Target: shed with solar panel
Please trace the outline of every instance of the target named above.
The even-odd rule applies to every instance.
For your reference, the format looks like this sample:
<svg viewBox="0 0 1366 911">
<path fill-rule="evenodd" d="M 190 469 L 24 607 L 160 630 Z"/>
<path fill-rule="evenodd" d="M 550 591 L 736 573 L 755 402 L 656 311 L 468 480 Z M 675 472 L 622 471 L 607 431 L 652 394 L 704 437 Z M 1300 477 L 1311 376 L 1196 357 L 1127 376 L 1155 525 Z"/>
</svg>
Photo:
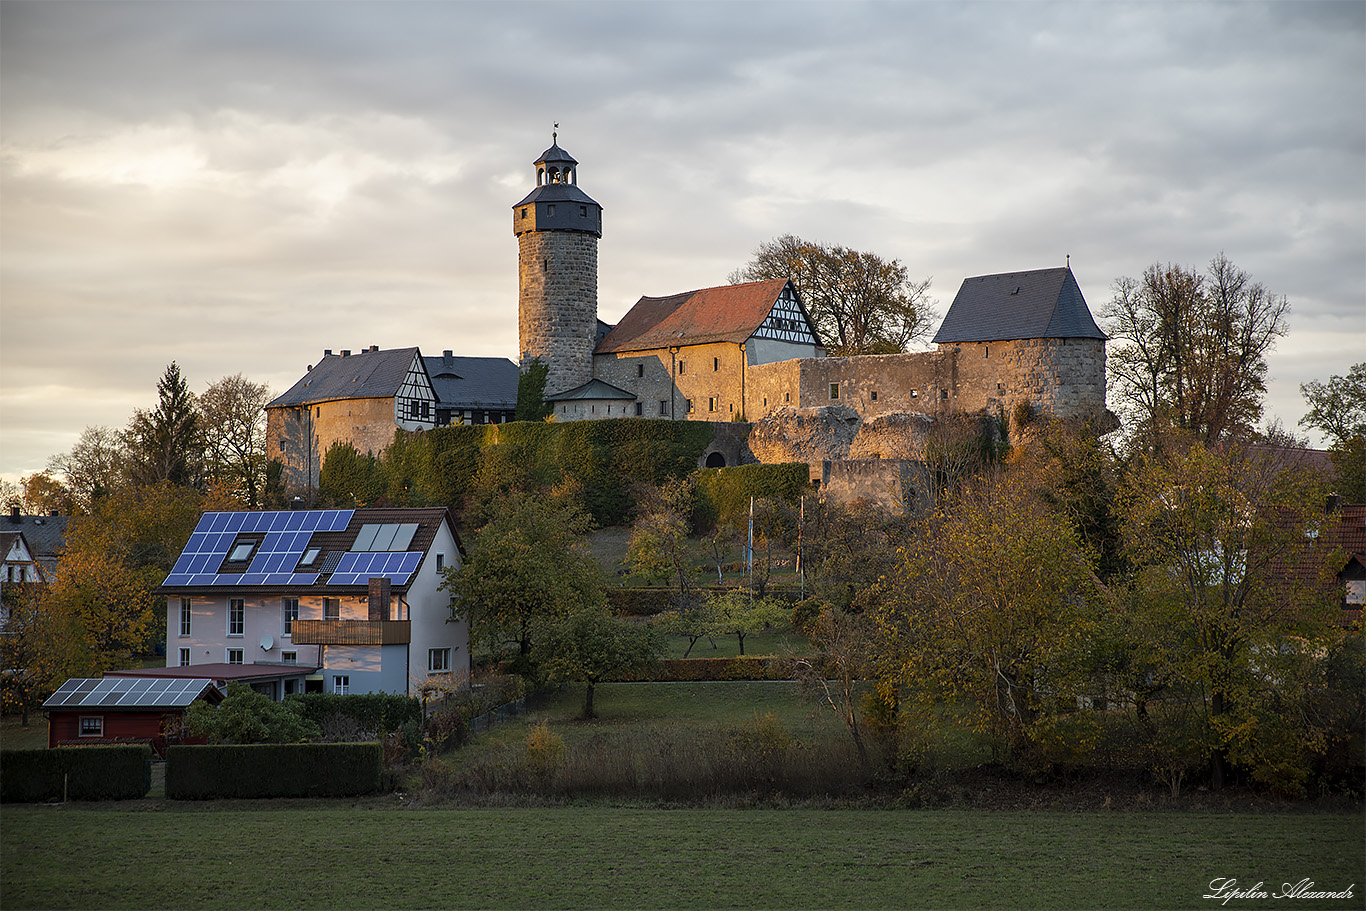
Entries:
<svg viewBox="0 0 1366 911">
<path fill-rule="evenodd" d="M 193 702 L 203 700 L 216 705 L 224 696 L 213 680 L 205 677 L 189 677 L 173 679 L 106 677 L 102 678 L 73 678 L 66 681 L 41 707 L 49 719 L 49 748 L 71 746 L 146 743 L 160 756 L 164 756 L 167 742 L 183 742 L 178 734 L 184 714 Z"/>
<path fill-rule="evenodd" d="M 459 565 L 462 547 L 447 509 L 407 509 L 301 510 L 205 513 L 159 590 L 168 597 L 168 666 L 193 669 L 197 665 L 256 665 L 306 670 L 304 674 L 265 675 L 257 688 L 277 699 L 301 690 L 339 693 L 410 692 L 428 678 L 468 670 L 468 625 L 452 618 L 449 596 L 440 589 L 445 570 Z"/>
</svg>

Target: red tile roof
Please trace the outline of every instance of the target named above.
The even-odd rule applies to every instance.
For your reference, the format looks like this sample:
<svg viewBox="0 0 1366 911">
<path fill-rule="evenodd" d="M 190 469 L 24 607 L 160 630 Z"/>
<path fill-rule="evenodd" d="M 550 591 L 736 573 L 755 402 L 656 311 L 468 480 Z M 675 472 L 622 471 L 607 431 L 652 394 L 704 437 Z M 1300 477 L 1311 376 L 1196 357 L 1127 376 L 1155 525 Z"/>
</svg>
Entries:
<svg viewBox="0 0 1366 911">
<path fill-rule="evenodd" d="M 630 352 L 718 342 L 744 343 L 768 317 L 788 279 L 767 280 L 698 290 L 661 298 L 642 297 L 599 344 L 595 353 Z"/>
<path fill-rule="evenodd" d="M 1341 579 L 1352 575 L 1344 573 L 1354 561 L 1366 567 L 1366 504 L 1341 505 L 1326 517 L 1316 537 L 1306 538 L 1302 545 L 1274 559 L 1269 566 L 1269 591 L 1275 595 L 1316 589 L 1326 585 L 1330 588 L 1328 595 L 1331 601 L 1342 603 L 1344 596 Z M 1359 607 L 1344 606 L 1342 619 L 1345 624 L 1355 622 L 1362 615 Z M 1324 578 L 1325 559 L 1330 555 L 1337 555 L 1325 568 L 1339 578 Z"/>
</svg>

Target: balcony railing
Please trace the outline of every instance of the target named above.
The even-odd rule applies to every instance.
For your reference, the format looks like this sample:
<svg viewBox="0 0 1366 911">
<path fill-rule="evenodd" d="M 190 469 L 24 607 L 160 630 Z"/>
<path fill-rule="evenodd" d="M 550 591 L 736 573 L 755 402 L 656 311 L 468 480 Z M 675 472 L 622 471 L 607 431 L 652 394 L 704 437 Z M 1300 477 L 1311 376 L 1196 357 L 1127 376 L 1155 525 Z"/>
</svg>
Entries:
<svg viewBox="0 0 1366 911">
<path fill-rule="evenodd" d="M 322 645 L 379 645 L 406 644 L 411 641 L 411 621 L 405 620 L 295 620 L 292 625 L 291 638 L 295 645 L 317 644 Z"/>
</svg>

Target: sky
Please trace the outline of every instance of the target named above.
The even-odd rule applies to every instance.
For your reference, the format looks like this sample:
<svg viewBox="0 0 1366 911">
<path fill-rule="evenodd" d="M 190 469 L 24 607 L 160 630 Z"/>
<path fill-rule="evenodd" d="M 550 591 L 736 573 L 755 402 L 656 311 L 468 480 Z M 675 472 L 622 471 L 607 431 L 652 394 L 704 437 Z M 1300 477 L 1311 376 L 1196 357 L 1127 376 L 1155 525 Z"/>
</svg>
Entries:
<svg viewBox="0 0 1366 911">
<path fill-rule="evenodd" d="M 1115 280 L 1164 262 L 1202 268 L 1219 252 L 1292 304 L 1288 332 L 1269 359 L 1268 415 L 1293 429 L 1306 410 L 1298 385 L 1366 361 L 1366 2 L 1205 3 L 667 2 L 31 3 L 0 0 L 0 476 L 12 481 L 70 449 L 86 426 L 124 427 L 134 408 L 154 406 L 158 377 L 175 360 L 195 392 L 238 372 L 283 393 L 328 349 L 419 346 L 425 353 L 517 357 L 517 253 L 510 208 L 534 187 L 533 165 L 558 122 L 559 144 L 579 161 L 579 186 L 605 209 L 599 253 L 599 317 L 614 323 L 636 300 L 722 284 L 763 242 L 787 233 L 898 258 L 915 278 L 930 277 L 941 315 L 966 276 L 1060 266 L 1068 260 L 1094 313 L 1110 299 Z"/>
</svg>

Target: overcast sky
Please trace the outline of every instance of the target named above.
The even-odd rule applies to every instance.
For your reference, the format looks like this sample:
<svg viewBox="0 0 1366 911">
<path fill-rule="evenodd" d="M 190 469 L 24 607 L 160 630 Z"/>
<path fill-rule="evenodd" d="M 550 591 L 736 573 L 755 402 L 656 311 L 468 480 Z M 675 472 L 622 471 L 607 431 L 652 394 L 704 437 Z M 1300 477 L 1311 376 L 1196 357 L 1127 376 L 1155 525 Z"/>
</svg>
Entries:
<svg viewBox="0 0 1366 911">
<path fill-rule="evenodd" d="M 605 208 L 599 272 L 600 317 L 615 322 L 640 295 L 664 295 L 723 283 L 760 243 L 784 233 L 875 251 L 932 280 L 942 313 L 965 276 L 1063 265 L 1066 255 L 1094 312 L 1108 301 L 1113 281 L 1159 261 L 1202 267 L 1219 251 L 1292 303 L 1291 330 L 1271 358 L 1269 413 L 1293 427 L 1305 410 L 1297 385 L 1366 360 L 1366 3 L 1203 3 L 25 3 L 3 0 L 0 20 L 0 474 L 12 480 L 70 448 L 86 425 L 124 426 L 133 409 L 154 404 L 156 380 L 175 359 L 195 391 L 236 372 L 283 392 L 328 348 L 420 346 L 424 352 L 517 357 L 517 282 L 510 207 L 535 185 L 532 166 L 558 120 L 560 145 L 579 160 L 579 185 Z"/>
</svg>

